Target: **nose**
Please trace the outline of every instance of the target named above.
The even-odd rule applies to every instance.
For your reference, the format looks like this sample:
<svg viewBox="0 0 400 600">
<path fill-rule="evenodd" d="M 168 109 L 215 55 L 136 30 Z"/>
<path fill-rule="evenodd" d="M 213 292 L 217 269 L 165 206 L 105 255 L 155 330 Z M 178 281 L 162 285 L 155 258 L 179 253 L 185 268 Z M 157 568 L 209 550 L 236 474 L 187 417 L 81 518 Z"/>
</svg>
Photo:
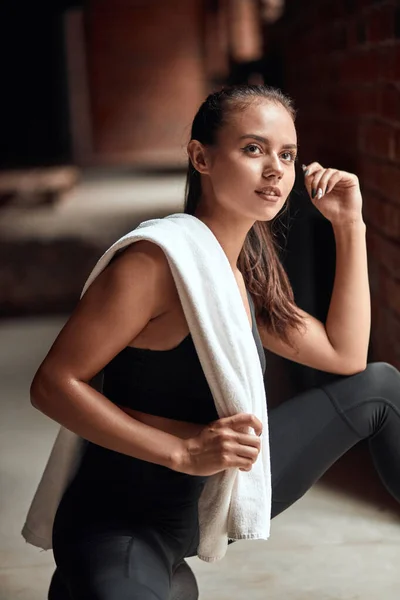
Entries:
<svg viewBox="0 0 400 600">
<path fill-rule="evenodd" d="M 281 179 L 283 175 L 283 166 L 278 155 L 274 153 L 274 154 L 270 155 L 268 162 L 264 165 L 263 176 L 264 178 L 268 179 L 276 177 Z"/>
</svg>

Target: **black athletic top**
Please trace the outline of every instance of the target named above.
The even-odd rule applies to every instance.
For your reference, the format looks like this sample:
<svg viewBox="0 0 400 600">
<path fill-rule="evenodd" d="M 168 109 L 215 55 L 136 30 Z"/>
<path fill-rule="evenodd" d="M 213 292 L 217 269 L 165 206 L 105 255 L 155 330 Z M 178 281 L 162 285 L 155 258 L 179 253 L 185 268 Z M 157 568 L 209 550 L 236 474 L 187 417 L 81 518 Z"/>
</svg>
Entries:
<svg viewBox="0 0 400 600">
<path fill-rule="evenodd" d="M 115 404 L 153 415 L 202 424 L 206 424 L 219 418 L 212 394 L 203 371 L 190 332 L 179 345 L 169 350 L 155 350 L 127 347 L 117 354 L 104 369 L 103 392 L 106 397 Z M 249 301 L 252 317 L 252 331 L 257 347 L 263 372 L 266 366 L 264 352 L 256 323 L 253 300 L 248 292 Z"/>
</svg>

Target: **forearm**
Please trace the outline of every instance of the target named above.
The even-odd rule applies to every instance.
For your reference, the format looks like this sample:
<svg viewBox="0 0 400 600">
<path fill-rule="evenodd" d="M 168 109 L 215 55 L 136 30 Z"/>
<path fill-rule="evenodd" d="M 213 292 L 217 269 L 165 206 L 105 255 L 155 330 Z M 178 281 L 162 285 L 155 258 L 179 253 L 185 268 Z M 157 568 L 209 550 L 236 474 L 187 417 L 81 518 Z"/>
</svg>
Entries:
<svg viewBox="0 0 400 600">
<path fill-rule="evenodd" d="M 368 273 L 366 243 L 366 226 L 361 220 L 353 223 L 333 226 L 336 244 L 336 270 L 333 291 L 325 327 L 331 343 L 338 354 L 349 364 L 354 364 L 356 368 L 366 364 L 370 332 L 370 295 Z"/>
<path fill-rule="evenodd" d="M 81 437 L 101 446 L 126 455 L 174 469 L 179 467 L 183 445 L 182 440 L 175 436 L 140 422 L 128 415 L 104 396 L 82 381 L 55 382 L 40 373 L 35 379 L 31 388 L 31 400 L 33 405 L 49 417 Z"/>
</svg>

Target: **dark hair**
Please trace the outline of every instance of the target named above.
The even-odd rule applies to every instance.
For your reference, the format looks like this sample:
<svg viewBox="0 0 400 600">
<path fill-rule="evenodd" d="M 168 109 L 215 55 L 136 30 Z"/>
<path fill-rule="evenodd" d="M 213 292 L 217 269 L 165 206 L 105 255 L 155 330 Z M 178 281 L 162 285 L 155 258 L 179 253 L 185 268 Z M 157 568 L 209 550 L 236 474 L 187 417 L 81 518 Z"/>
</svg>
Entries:
<svg viewBox="0 0 400 600">
<path fill-rule="evenodd" d="M 293 328 L 300 330 L 304 322 L 295 304 L 293 292 L 286 273 L 278 256 L 276 240 L 272 228 L 272 222 L 257 221 L 250 230 L 247 235 L 237 263 L 246 285 L 253 298 L 257 315 L 268 330 L 279 335 L 286 343 L 290 343 L 289 334 Z M 191 137 L 204 145 L 213 146 L 216 142 L 217 133 L 231 112 L 245 109 L 251 102 L 266 100 L 283 106 L 295 121 L 296 114 L 291 99 L 278 89 L 263 85 L 237 85 L 225 88 L 209 95 L 200 107 L 192 124 Z M 201 176 L 189 160 L 186 184 L 184 213 L 194 215 L 202 195 Z"/>
</svg>

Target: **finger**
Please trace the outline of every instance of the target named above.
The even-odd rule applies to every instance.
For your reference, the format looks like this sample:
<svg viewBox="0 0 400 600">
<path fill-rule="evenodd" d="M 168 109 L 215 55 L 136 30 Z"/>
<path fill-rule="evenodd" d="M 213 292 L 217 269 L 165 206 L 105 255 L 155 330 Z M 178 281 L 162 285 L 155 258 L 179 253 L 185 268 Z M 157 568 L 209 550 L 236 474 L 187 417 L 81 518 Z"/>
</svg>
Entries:
<svg viewBox="0 0 400 600">
<path fill-rule="evenodd" d="M 244 446 L 250 446 L 260 450 L 261 446 L 261 442 L 260 437 L 255 435 L 241 434 L 237 434 L 235 438 L 236 442 Z"/>
<path fill-rule="evenodd" d="M 305 186 L 310 197 L 313 198 L 316 196 L 318 183 L 324 172 L 324 170 L 322 169 L 305 178 Z"/>
<path fill-rule="evenodd" d="M 322 197 L 321 184 L 321 182 L 327 170 L 326 169 L 322 169 L 314 174 L 311 178 L 311 191 L 310 195 L 312 199 L 316 198 L 319 199 Z"/>
<path fill-rule="evenodd" d="M 257 458 L 253 456 L 237 455 L 229 457 L 231 458 L 225 460 L 225 468 L 243 468 L 247 471 L 249 467 L 251 468 Z"/>
<path fill-rule="evenodd" d="M 233 429 L 237 431 L 246 426 L 253 428 L 257 436 L 261 435 L 263 428 L 262 422 L 254 415 L 245 413 L 240 413 L 228 418 L 228 425 Z"/>
<path fill-rule="evenodd" d="M 252 415 L 245 413 L 239 413 L 219 420 L 219 424 L 224 427 L 228 427 L 236 431 L 240 431 L 244 432 L 247 427 L 252 427 L 252 423 L 251 421 Z"/>
<path fill-rule="evenodd" d="M 338 173 L 338 171 L 333 169 L 326 169 L 316 184 L 315 183 L 316 195 L 317 199 L 319 199 L 326 193 L 328 185 L 330 181 L 334 174 Z"/>
<path fill-rule="evenodd" d="M 326 194 L 330 193 L 338 182 L 342 179 L 343 175 L 340 171 L 336 171 L 329 180 L 329 181 L 326 188 Z"/>
<path fill-rule="evenodd" d="M 302 167 L 305 177 L 313 175 L 316 172 L 324 168 L 322 166 L 319 162 L 313 162 L 307 165 L 302 165 Z"/>
<path fill-rule="evenodd" d="M 253 463 L 249 462 L 245 465 L 247 466 L 239 467 L 240 472 L 241 471 L 248 472 L 252 470 Z"/>
<path fill-rule="evenodd" d="M 256 461 L 259 455 L 259 452 L 254 448 L 248 447 L 250 446 L 245 446 L 237 445 L 234 449 L 234 451 L 237 457 L 245 458 L 254 462 Z"/>
<path fill-rule="evenodd" d="M 325 170 L 317 163 L 312 163 L 313 167 L 306 168 L 305 173 L 305 178 L 304 182 L 308 193 L 311 198 L 314 198 L 316 194 L 316 186 L 320 178 L 323 174 Z M 305 168 L 305 165 L 302 167 Z"/>
<path fill-rule="evenodd" d="M 330 169 L 324 169 L 319 172 L 315 174 L 312 182 L 311 193 L 311 197 L 317 199 L 317 200 L 321 199 L 325 191 L 325 182 L 327 182 L 330 176 Z"/>
</svg>

